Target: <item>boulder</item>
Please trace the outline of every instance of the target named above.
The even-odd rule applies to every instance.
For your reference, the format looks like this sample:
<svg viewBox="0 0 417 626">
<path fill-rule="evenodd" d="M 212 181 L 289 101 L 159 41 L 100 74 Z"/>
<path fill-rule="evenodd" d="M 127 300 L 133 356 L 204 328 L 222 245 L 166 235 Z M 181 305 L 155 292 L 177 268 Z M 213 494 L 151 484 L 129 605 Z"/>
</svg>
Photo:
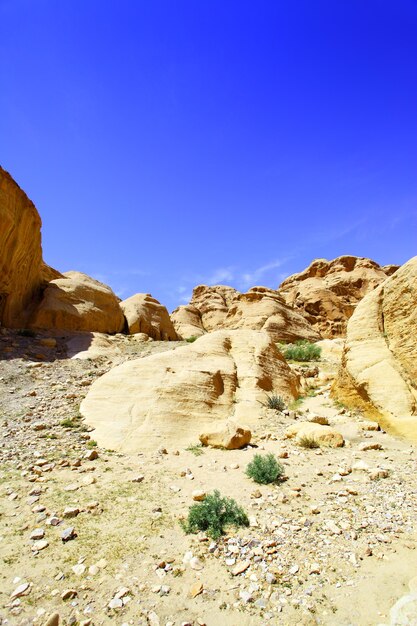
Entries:
<svg viewBox="0 0 417 626">
<path fill-rule="evenodd" d="M 204 335 L 195 342 L 169 351 L 126 362 L 114 368 L 93 383 L 81 406 L 81 412 L 89 425 L 95 428 L 94 438 L 104 447 L 131 453 L 141 450 L 193 444 L 200 433 L 216 431 L 218 425 L 229 419 L 246 424 L 250 428 L 257 426 L 263 413 L 261 402 L 265 399 L 265 392 L 275 393 L 290 401 L 299 396 L 299 377 L 293 373 L 267 333 L 243 330 L 223 330 Z"/>
<path fill-rule="evenodd" d="M 126 319 L 128 328 L 130 334 L 144 333 L 156 340 L 177 340 L 178 337 L 166 307 L 161 304 L 149 294 L 138 293 L 121 302 L 120 305 Z"/>
<path fill-rule="evenodd" d="M 321 425 L 314 422 L 299 422 L 286 429 L 285 434 L 285 438 L 295 438 L 295 442 L 299 444 L 304 437 L 314 439 L 320 445 L 331 447 L 342 447 L 344 444 L 344 439 L 342 435 L 332 427 L 325 425 Z"/>
<path fill-rule="evenodd" d="M 246 446 L 251 441 L 251 431 L 229 420 L 218 430 L 208 433 L 204 433 L 199 436 L 200 442 L 205 446 L 209 446 L 215 448 L 219 448 L 231 450 L 234 449 L 240 449 Z"/>
<path fill-rule="evenodd" d="M 30 322 L 31 328 L 46 329 L 55 329 L 73 331 L 94 331 L 104 333 L 116 333 L 122 331 L 125 323 L 123 313 L 119 305 L 119 300 L 109 287 L 80 272 L 71 271 L 64 273 L 62 278 L 55 279 L 49 282 L 43 293 L 43 297 Z"/>
<path fill-rule="evenodd" d="M 41 219 L 34 205 L 9 174 L 0 167 L 0 318 L 0 324 L 5 326 L 14 328 L 25 327 L 32 310 L 32 305 L 39 299 L 43 283 L 42 268 L 41 227 Z"/>
<path fill-rule="evenodd" d="M 194 305 L 182 305 L 174 310 L 171 315 L 171 320 L 178 336 L 182 339 L 187 339 L 191 337 L 199 337 L 205 333 L 202 323 L 200 312 Z"/>
<path fill-rule="evenodd" d="M 370 417 L 377 420 L 384 429 L 388 428 L 417 442 L 417 392 L 416 387 L 417 369 L 417 258 L 415 256 L 360 302 L 348 324 L 346 344 L 342 356 L 342 362 L 338 377 L 332 389 L 333 396 L 348 406 L 359 408 Z"/>
<path fill-rule="evenodd" d="M 287 303 L 304 314 L 306 318 L 324 338 L 333 338 L 345 335 L 347 322 L 361 299 L 381 283 L 399 267 L 393 265 L 382 267 L 370 259 L 351 256 L 342 256 L 330 261 L 323 259 L 317 259 L 305 270 L 286 279 L 279 287 L 279 291 Z"/>
</svg>

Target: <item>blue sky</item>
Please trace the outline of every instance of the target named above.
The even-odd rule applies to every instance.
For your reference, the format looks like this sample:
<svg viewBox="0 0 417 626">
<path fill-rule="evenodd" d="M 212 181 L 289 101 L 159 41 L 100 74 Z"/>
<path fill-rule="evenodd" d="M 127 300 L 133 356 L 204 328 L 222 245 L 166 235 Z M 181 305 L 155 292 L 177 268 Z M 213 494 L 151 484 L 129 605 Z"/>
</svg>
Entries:
<svg viewBox="0 0 417 626">
<path fill-rule="evenodd" d="M 0 162 L 34 201 L 42 217 L 44 259 L 60 271 L 79 269 L 108 283 L 123 298 L 138 292 L 150 292 L 171 309 L 187 300 L 195 284 L 230 284 L 242 290 L 259 283 L 275 288 L 284 277 L 307 266 L 315 257 L 333 258 L 344 253 L 370 257 L 381 263 L 403 263 L 417 252 L 417 2 L 413 0 L 300 0 L 294 1 L 194 0 L 0 0 Z"/>
</svg>

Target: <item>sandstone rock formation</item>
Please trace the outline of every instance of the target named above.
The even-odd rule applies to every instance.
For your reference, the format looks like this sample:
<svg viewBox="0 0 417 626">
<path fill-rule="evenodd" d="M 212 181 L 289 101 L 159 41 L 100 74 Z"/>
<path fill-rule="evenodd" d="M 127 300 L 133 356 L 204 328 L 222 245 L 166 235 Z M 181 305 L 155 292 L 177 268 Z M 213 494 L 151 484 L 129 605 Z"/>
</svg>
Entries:
<svg viewBox="0 0 417 626">
<path fill-rule="evenodd" d="M 222 328 L 222 324 L 226 317 L 229 309 L 235 298 L 240 293 L 235 289 L 229 286 L 219 285 L 212 286 L 200 285 L 194 288 L 191 300 L 190 305 L 196 308 L 200 313 L 203 329 L 208 332 Z"/>
<path fill-rule="evenodd" d="M 190 305 L 176 309 L 173 313 L 171 318 L 178 333 L 185 338 L 192 335 L 199 336 L 205 332 L 222 329 L 241 329 L 264 330 L 276 341 L 294 341 L 298 339 L 306 339 L 312 341 L 320 339 L 320 333 L 313 328 L 303 315 L 289 306 L 278 292 L 264 287 L 254 287 L 247 292 L 243 294 L 230 287 L 220 285 L 214 286 L 199 285 L 194 290 Z"/>
<path fill-rule="evenodd" d="M 43 281 L 42 272 L 41 219 L 34 205 L 7 172 L 0 167 L 0 320 L 0 324 L 8 327 L 17 328 L 25 325 L 31 310 L 32 303 L 38 299 Z"/>
<path fill-rule="evenodd" d="M 316 341 L 320 339 L 320 335 L 306 320 L 301 314 L 287 305 L 283 299 L 276 291 L 263 287 L 254 287 L 246 293 L 237 295 L 232 302 L 222 325 L 223 328 L 238 329 L 243 328 L 266 331 L 275 342 L 289 342 L 301 339 L 306 339 L 310 341 Z"/>
<path fill-rule="evenodd" d="M 171 320 L 178 336 L 183 339 L 187 339 L 191 337 L 199 337 L 205 333 L 202 323 L 200 312 L 194 305 L 181 305 L 172 312 L 171 316 Z"/>
<path fill-rule="evenodd" d="M 243 448 L 251 441 L 251 431 L 229 420 L 218 430 L 208 433 L 204 433 L 199 436 L 200 442 L 205 446 L 209 446 L 215 448 L 221 448 L 230 450 Z"/>
<path fill-rule="evenodd" d="M 144 294 L 138 293 L 121 302 L 120 306 L 125 316 L 130 334 L 144 333 L 156 340 L 177 340 L 178 337 L 171 320 L 167 309 L 149 294 Z"/>
<path fill-rule="evenodd" d="M 143 449 L 154 449 L 161 445 L 168 446 L 172 443 L 175 447 L 197 442 L 200 433 L 213 431 L 216 425 L 230 418 L 251 428 L 257 425 L 263 409 L 261 404 L 266 392 L 276 393 L 288 400 L 298 397 L 298 376 L 292 372 L 273 342 L 266 333 L 253 331 L 229 331 L 223 330 L 202 336 L 194 343 L 166 352 L 127 362 L 111 370 L 95 382 L 81 405 L 81 411 L 89 425 L 95 427 L 94 438 L 103 446 L 130 453 Z"/>
<path fill-rule="evenodd" d="M 29 324 L 33 328 L 48 329 L 52 328 L 73 331 L 93 331 L 105 333 L 117 333 L 123 330 L 125 321 L 118 299 L 109 287 L 80 272 L 71 271 L 66 273 L 60 278 L 50 281 L 44 291 L 42 300 Z"/>
<path fill-rule="evenodd" d="M 417 440 L 417 257 L 414 257 L 360 302 L 348 325 L 346 345 L 342 357 L 342 364 L 338 379 L 332 390 L 336 398 L 349 405 L 361 408 L 371 417 L 377 418 L 383 427 L 390 427 L 399 433 L 403 433 Z"/>
<path fill-rule="evenodd" d="M 370 259 L 351 256 L 342 256 L 330 261 L 320 259 L 313 261 L 307 269 L 286 279 L 279 287 L 279 291 L 287 303 L 304 314 L 309 323 L 325 338 L 333 338 L 345 335 L 347 322 L 359 301 L 394 272 L 399 267 L 393 265 L 382 267 Z"/>
<path fill-rule="evenodd" d="M 300 422 L 289 427 L 285 433 L 286 438 L 295 438 L 296 443 L 300 444 L 304 438 L 312 439 L 320 445 L 336 448 L 344 446 L 344 439 L 342 435 L 332 427 L 309 421 L 310 422 Z"/>
</svg>

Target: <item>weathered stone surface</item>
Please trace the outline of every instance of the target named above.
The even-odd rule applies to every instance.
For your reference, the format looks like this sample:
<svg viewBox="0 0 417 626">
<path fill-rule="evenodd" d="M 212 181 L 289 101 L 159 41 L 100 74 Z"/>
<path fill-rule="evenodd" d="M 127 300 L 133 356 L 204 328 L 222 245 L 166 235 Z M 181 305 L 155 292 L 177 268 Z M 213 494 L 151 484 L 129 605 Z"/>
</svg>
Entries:
<svg viewBox="0 0 417 626">
<path fill-rule="evenodd" d="M 377 418 L 383 427 L 391 427 L 396 431 L 417 441 L 417 393 L 415 383 L 417 379 L 417 257 L 414 257 L 391 276 L 380 286 L 362 300 L 348 324 L 347 338 L 338 379 L 333 388 L 333 395 L 346 404 L 360 408 L 371 417 Z"/>
<path fill-rule="evenodd" d="M 344 439 L 342 435 L 332 427 L 312 422 L 300 422 L 289 427 L 285 432 L 286 438 L 294 438 L 298 444 L 304 437 L 311 438 L 317 441 L 320 445 L 324 445 L 330 447 L 340 447 L 344 445 Z"/>
<path fill-rule="evenodd" d="M 351 256 L 342 256 L 330 261 L 320 259 L 314 260 L 307 269 L 286 279 L 280 286 L 279 290 L 286 302 L 304 314 L 306 318 L 321 334 L 323 338 L 333 338 L 345 335 L 347 321 L 351 316 L 358 302 L 396 270 L 398 266 L 390 266 L 382 267 L 370 259 Z"/>
<path fill-rule="evenodd" d="M 210 286 L 200 285 L 194 289 L 190 304 L 186 307 L 180 307 L 172 315 L 178 331 L 184 337 L 193 335 L 198 336 L 205 332 L 222 329 L 241 329 L 264 330 L 276 341 L 294 341 L 298 339 L 306 339 L 312 341 L 316 341 L 321 338 L 319 332 L 313 328 L 303 315 L 289 306 L 278 292 L 264 287 L 254 287 L 247 292 L 243 294 L 232 288 L 220 285 Z M 180 329 L 183 324 L 186 330 Z"/>
<path fill-rule="evenodd" d="M 284 341 L 289 342 L 301 339 L 315 341 L 321 338 L 319 333 L 311 326 L 301 314 L 287 305 L 282 297 L 276 291 L 263 287 L 254 287 L 246 293 L 237 295 L 231 304 L 226 317 L 223 322 L 223 328 L 238 329 L 243 328 L 266 331 L 275 342 Z"/>
<path fill-rule="evenodd" d="M 176 340 L 178 337 L 166 307 L 161 304 L 149 294 L 138 293 L 121 302 L 120 306 L 125 316 L 130 334 L 144 333 L 156 340 Z"/>
<path fill-rule="evenodd" d="M 0 167 L 0 318 L 0 324 L 13 328 L 26 326 L 33 302 L 39 298 L 43 282 L 42 270 L 41 225 L 41 219 L 34 205 L 9 174 Z"/>
<path fill-rule="evenodd" d="M 199 436 L 200 442 L 205 446 L 209 446 L 214 448 L 233 449 L 239 449 L 244 447 L 251 441 L 251 431 L 229 420 L 217 430 L 209 433 L 204 433 Z"/>
<path fill-rule="evenodd" d="M 49 329 L 53 328 L 71 331 L 93 331 L 105 333 L 112 333 L 121 332 L 124 327 L 124 317 L 118 299 L 109 287 L 80 272 L 71 271 L 64 273 L 63 277 L 50 281 L 44 292 L 43 297 L 31 321 L 31 327 Z"/>
<path fill-rule="evenodd" d="M 220 329 L 231 305 L 235 298 L 240 293 L 235 289 L 229 286 L 219 285 L 212 286 L 200 285 L 194 288 L 191 300 L 190 305 L 196 308 L 200 313 L 203 329 L 208 332 Z"/>
<path fill-rule="evenodd" d="M 274 392 L 289 400 L 298 396 L 299 388 L 298 376 L 292 372 L 273 342 L 266 333 L 253 331 L 225 331 L 211 333 L 199 338 L 196 342 L 174 350 L 127 362 L 111 370 L 95 382 L 81 405 L 81 411 L 89 424 L 95 427 L 94 437 L 100 444 L 112 449 L 134 452 L 143 448 L 153 448 L 173 442 L 178 446 L 194 443 L 202 431 L 210 432 L 214 426 L 230 418 L 251 427 L 256 425 L 263 410 L 260 401 L 265 400 L 265 392 Z"/>
<path fill-rule="evenodd" d="M 202 323 L 200 312 L 194 305 L 182 305 L 174 310 L 171 315 L 171 319 L 178 336 L 183 339 L 187 339 L 191 337 L 199 337 L 205 333 Z"/>
</svg>

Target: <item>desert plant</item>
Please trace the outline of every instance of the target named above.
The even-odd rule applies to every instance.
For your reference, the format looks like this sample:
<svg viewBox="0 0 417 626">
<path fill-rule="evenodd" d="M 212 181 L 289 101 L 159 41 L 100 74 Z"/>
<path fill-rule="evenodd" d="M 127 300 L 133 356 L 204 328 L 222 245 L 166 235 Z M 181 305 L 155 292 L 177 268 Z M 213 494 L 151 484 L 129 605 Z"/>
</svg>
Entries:
<svg viewBox="0 0 417 626">
<path fill-rule="evenodd" d="M 196 456 L 200 456 L 205 453 L 204 452 L 202 448 L 202 444 L 194 444 L 196 445 L 191 445 L 186 448 L 186 450 L 190 452 Z"/>
<path fill-rule="evenodd" d="M 305 340 L 299 340 L 292 344 L 287 344 L 286 346 L 282 346 L 281 349 L 284 356 L 287 360 L 299 361 L 301 362 L 316 361 L 320 359 L 321 352 L 321 348 L 315 344 Z"/>
<path fill-rule="evenodd" d="M 266 401 L 261 404 L 267 408 L 275 410 L 279 412 L 283 411 L 286 407 L 285 402 L 281 396 L 275 394 L 271 394 L 266 396 Z"/>
<path fill-rule="evenodd" d="M 262 484 L 268 484 L 276 481 L 284 474 L 284 468 L 277 460 L 273 454 L 268 454 L 263 456 L 259 454 L 255 454 L 254 458 L 248 465 L 246 469 L 246 474 L 256 482 Z"/>
<path fill-rule="evenodd" d="M 185 339 L 185 341 L 189 343 L 191 343 L 195 342 L 198 338 L 197 336 L 191 336 Z"/>
<path fill-rule="evenodd" d="M 312 449 L 319 448 L 320 446 L 318 442 L 314 437 L 305 435 L 298 440 L 298 444 L 302 447 L 308 449 Z"/>
<path fill-rule="evenodd" d="M 195 533 L 199 531 L 205 531 L 207 535 L 214 539 L 218 539 L 225 531 L 226 527 L 231 525 L 236 527 L 243 526 L 249 526 L 249 520 L 244 510 L 233 499 L 221 496 L 219 491 L 215 490 L 212 494 L 208 494 L 203 502 L 195 504 L 190 507 L 187 520 L 180 523 L 186 533 Z"/>
<path fill-rule="evenodd" d="M 36 336 L 36 332 L 31 329 L 21 329 L 17 330 L 17 335 L 24 337 L 35 338 Z"/>
</svg>

